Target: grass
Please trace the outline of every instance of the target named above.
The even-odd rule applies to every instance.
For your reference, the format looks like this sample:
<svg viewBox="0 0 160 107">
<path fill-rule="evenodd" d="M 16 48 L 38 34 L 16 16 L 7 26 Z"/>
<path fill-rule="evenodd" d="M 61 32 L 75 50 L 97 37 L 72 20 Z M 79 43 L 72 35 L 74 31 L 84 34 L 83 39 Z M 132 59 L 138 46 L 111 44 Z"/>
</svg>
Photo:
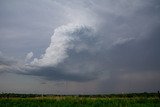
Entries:
<svg viewBox="0 0 160 107">
<path fill-rule="evenodd" d="M 150 98 L 143 97 L 125 98 L 101 98 L 97 97 L 97 98 L 90 97 L 86 97 L 70 96 L 63 96 L 61 97 L 47 97 L 25 98 L 0 98 L 0 107 L 160 107 L 160 99 L 156 97 Z"/>
</svg>

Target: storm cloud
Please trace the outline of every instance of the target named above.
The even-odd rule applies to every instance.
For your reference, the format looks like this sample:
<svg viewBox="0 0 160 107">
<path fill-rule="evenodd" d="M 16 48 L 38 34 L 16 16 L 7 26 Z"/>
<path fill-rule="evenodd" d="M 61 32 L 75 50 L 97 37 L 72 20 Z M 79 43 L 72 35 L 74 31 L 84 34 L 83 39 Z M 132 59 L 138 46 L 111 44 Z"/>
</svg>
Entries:
<svg viewBox="0 0 160 107">
<path fill-rule="evenodd" d="M 0 23 L 1 23 L 0 28 L 0 51 L 7 53 L 8 58 L 13 55 L 17 62 L 9 60 L 0 56 L 0 67 L 1 72 L 10 71 L 4 67 L 11 68 L 13 73 L 31 76 L 37 76 L 49 81 L 66 81 L 75 82 L 78 84 L 84 84 L 83 88 L 91 82 L 95 83 L 95 85 L 97 92 L 101 93 L 108 91 L 108 92 L 133 91 L 132 89 L 143 91 L 148 90 L 154 91 L 159 88 L 158 83 L 160 80 L 158 77 L 160 74 L 160 35 L 160 20 L 160 2 L 156 0 L 122 0 L 118 1 L 114 0 L 99 0 L 101 1 L 93 0 L 78 0 L 80 1 L 73 0 L 69 1 L 65 0 L 56 0 L 38 1 L 39 6 L 37 5 L 37 1 L 24 1 L 19 3 L 18 0 L 9 4 L 7 2 L 2 2 L 4 4 L 0 9 L 1 18 Z M 18 12 L 15 11 L 19 9 L 23 9 Z M 147 80 L 147 85 L 142 85 L 146 82 Z M 30 15 L 25 14 L 29 11 Z M 18 4 L 18 8 L 14 6 Z M 26 17 L 22 17 L 24 13 Z M 129 85 L 131 82 L 132 86 Z M 10 18 L 11 15 L 13 19 Z M 153 87 L 152 89 L 148 87 Z"/>
</svg>

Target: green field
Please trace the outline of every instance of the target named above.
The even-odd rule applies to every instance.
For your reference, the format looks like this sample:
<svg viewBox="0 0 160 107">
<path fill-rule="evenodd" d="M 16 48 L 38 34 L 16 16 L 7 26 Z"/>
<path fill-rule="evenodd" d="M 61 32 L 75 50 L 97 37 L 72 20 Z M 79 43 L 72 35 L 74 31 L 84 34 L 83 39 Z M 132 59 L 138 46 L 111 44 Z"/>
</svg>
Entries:
<svg viewBox="0 0 160 107">
<path fill-rule="evenodd" d="M 111 97 L 113 98 L 105 97 L 106 98 L 98 97 L 88 97 L 70 96 L 45 96 L 47 97 L 43 97 L 25 98 L 0 98 L 0 107 L 160 107 L 160 99 L 157 97 L 148 97 L 150 98 L 142 97 L 130 97 L 132 98 L 124 97 L 126 98 L 118 97 Z"/>
</svg>

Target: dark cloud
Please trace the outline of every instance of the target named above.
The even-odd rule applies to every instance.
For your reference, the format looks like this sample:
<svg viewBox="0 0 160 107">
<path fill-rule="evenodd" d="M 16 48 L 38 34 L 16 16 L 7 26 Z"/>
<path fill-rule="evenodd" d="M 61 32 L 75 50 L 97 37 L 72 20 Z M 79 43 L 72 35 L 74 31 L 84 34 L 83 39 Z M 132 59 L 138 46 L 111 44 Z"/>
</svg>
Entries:
<svg viewBox="0 0 160 107">
<path fill-rule="evenodd" d="M 97 76 L 81 73 L 69 73 L 65 71 L 66 70 L 61 68 L 47 67 L 42 67 L 38 68 L 29 70 L 28 69 L 26 73 L 21 73 L 19 74 L 30 75 L 39 76 L 45 79 L 49 80 L 53 81 L 51 80 L 58 81 L 72 81 L 83 82 L 95 79 L 96 77 Z"/>
<path fill-rule="evenodd" d="M 160 2 L 156 0 L 128 0 L 130 1 L 123 0 L 119 1 L 115 0 L 103 0 L 99 1 L 95 0 L 65 1 L 67 0 L 42 1 L 38 2 L 32 1 L 19 2 L 17 1 L 10 4 L 7 2 L 1 2 L 5 5 L 0 6 L 1 21 L 0 19 L 0 36 L 0 50 L 5 52 L 8 54 L 17 54 L 17 56 L 23 53 L 30 52 L 26 58 L 26 63 L 20 64 L 6 58 L 0 56 L 0 71 L 3 67 L 3 71 L 13 69 L 19 74 L 39 76 L 47 80 L 54 81 L 75 81 L 80 83 L 93 82 L 99 82 L 97 86 L 101 92 L 111 91 L 109 92 L 118 91 L 132 91 L 132 89 L 139 90 L 155 90 L 159 88 L 158 84 L 159 80 L 158 77 L 160 74 L 160 48 L 159 50 L 160 42 L 160 20 Z M 51 38 L 51 42 L 49 44 L 49 36 L 54 33 Z M 29 61 L 34 57 L 34 61 Z M 25 14 L 29 12 L 31 14 Z"/>
<path fill-rule="evenodd" d="M 121 1 L 122 2 L 108 1 L 109 2 L 104 1 L 96 3 L 96 1 L 91 2 L 90 0 L 88 3 L 89 7 L 86 8 L 91 10 L 89 11 L 81 9 L 86 5 L 86 2 L 82 1 L 80 2 L 74 2 L 75 5 L 82 4 L 76 8 L 76 11 L 86 11 L 90 13 L 93 11 L 98 15 L 94 20 L 98 20 L 96 19 L 101 17 L 99 25 L 95 28 L 97 29 L 95 36 L 89 37 L 91 36 L 86 36 L 85 32 L 90 32 L 88 28 L 80 29 L 76 31 L 75 30 L 72 34 L 68 34 L 68 32 L 72 32 L 72 29 L 73 28 L 69 28 L 70 31 L 67 32 L 66 35 L 71 35 L 70 37 L 76 34 L 77 38 L 71 41 L 73 43 L 66 50 L 68 57 L 58 64 L 58 66 L 51 69 L 52 67 L 47 70 L 47 67 L 40 67 L 39 70 L 42 75 L 47 78 L 52 70 L 58 78 L 63 79 L 62 75 L 68 75 L 64 73 L 72 73 L 76 72 L 85 73 L 94 73 L 99 74 L 107 72 L 111 72 L 113 71 L 117 72 L 122 69 L 128 72 L 145 72 L 146 70 L 151 71 L 159 71 L 159 58 L 158 54 L 159 54 L 158 44 L 157 40 L 159 40 L 158 35 L 159 35 L 158 26 L 158 17 L 160 16 L 158 13 L 159 8 L 159 4 L 152 1 L 146 1 L 148 2 L 140 1 L 129 2 Z M 63 7 L 66 7 L 68 11 L 72 8 L 75 8 L 75 6 L 69 2 Z M 59 43 L 55 41 L 59 39 L 58 34 L 62 30 L 59 30 L 57 34 L 54 35 L 53 43 Z M 45 60 L 45 63 L 50 60 L 51 61 L 57 58 L 51 56 L 49 60 Z M 61 6 L 64 1 L 55 1 Z M 50 45 L 51 50 L 48 52 L 48 56 L 53 51 Z M 42 73 L 43 69 L 46 69 L 46 75 Z M 62 56 L 64 55 L 59 55 L 66 51 L 60 52 L 57 56 Z M 60 46 L 60 44 L 55 44 L 55 46 Z M 115 5 L 115 7 L 111 7 L 110 5 Z M 55 68 L 60 69 L 62 70 L 55 70 Z M 55 72 L 59 72 L 59 74 Z M 68 44 L 64 45 L 67 46 Z"/>
<path fill-rule="evenodd" d="M 138 40 L 134 40 L 130 42 L 129 42 L 119 45 L 116 46 L 109 51 L 109 57 L 111 61 L 110 66 L 113 68 L 122 69 L 126 69 L 127 72 L 133 71 L 136 72 L 150 71 L 154 72 L 160 72 L 160 55 L 159 57 L 160 51 L 159 47 L 160 45 L 159 40 L 160 40 L 159 36 L 160 32 L 156 29 L 160 29 L 157 26 L 147 38 L 145 38 Z"/>
<path fill-rule="evenodd" d="M 89 49 L 81 51 L 82 52 L 77 52 L 76 49 L 71 49 L 67 50 L 68 54 L 69 57 L 57 66 L 55 67 L 41 67 L 35 71 L 31 72 L 30 71 L 30 75 L 35 75 L 45 77 L 46 79 L 53 80 L 61 80 L 78 81 L 82 82 L 83 81 L 87 81 L 99 78 L 106 73 L 115 72 L 114 76 L 115 75 L 120 73 L 119 72 L 123 71 L 124 75 L 126 73 L 134 73 L 132 72 L 140 73 L 151 72 L 149 73 L 155 72 L 159 73 L 160 71 L 160 60 L 159 53 L 160 55 L 159 44 L 160 46 L 159 41 L 160 40 L 159 36 L 160 32 L 154 28 L 153 33 L 148 36 L 144 38 L 138 39 L 133 39 L 117 44 L 113 45 L 112 48 L 105 50 L 98 50 L 99 46 L 97 46 L 98 40 L 99 39 L 92 38 L 90 39 L 82 35 L 81 36 L 80 43 L 84 43 L 87 44 L 86 46 L 92 45 Z M 80 46 L 78 42 L 74 41 L 76 47 Z"/>
<path fill-rule="evenodd" d="M 63 26 L 56 29 L 54 35 L 52 36 L 52 40 L 50 45 L 47 49 L 46 52 L 41 59 L 37 59 L 32 61 L 25 70 L 26 72 L 24 74 L 41 76 L 49 80 L 55 80 L 59 81 L 61 80 L 82 82 L 92 80 L 96 78 L 97 78 L 96 72 L 98 75 L 97 71 L 93 70 L 97 67 L 96 63 L 97 64 L 93 59 L 93 63 L 91 60 L 95 57 L 93 56 L 97 49 L 96 46 L 96 42 L 97 42 L 93 29 L 87 26 L 83 25 L 65 25 L 67 26 Z"/>
</svg>

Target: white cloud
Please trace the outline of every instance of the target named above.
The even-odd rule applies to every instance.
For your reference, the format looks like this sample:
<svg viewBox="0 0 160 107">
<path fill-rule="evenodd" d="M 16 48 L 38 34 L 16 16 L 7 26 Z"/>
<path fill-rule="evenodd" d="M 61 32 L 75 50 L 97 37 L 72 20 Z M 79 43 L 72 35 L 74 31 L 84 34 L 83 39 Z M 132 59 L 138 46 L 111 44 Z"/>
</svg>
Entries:
<svg viewBox="0 0 160 107">
<path fill-rule="evenodd" d="M 63 25 L 55 29 L 53 36 L 51 37 L 51 41 L 50 46 L 46 49 L 45 54 L 43 54 L 41 58 L 35 58 L 31 63 L 32 66 L 58 66 L 56 65 L 62 62 L 67 58 L 69 57 L 68 53 L 66 52 L 70 49 L 74 49 L 78 51 L 77 52 L 88 49 L 86 44 L 82 42 L 82 43 L 80 42 L 79 44 L 74 41 L 81 41 L 80 36 L 84 36 L 86 37 L 93 36 L 93 29 L 90 27 L 85 25 L 69 24 L 67 25 Z M 29 55 L 28 53 L 28 58 L 31 58 L 32 54 L 31 52 Z"/>
<path fill-rule="evenodd" d="M 33 56 L 33 52 L 29 52 L 26 56 L 25 62 L 28 62 Z"/>
</svg>

